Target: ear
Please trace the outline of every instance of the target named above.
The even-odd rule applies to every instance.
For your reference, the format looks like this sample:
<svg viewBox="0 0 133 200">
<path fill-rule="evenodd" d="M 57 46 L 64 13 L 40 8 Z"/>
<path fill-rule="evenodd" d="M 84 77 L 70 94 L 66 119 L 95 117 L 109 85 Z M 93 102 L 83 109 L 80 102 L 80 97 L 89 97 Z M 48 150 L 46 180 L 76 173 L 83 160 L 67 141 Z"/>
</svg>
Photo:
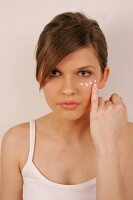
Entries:
<svg viewBox="0 0 133 200">
<path fill-rule="evenodd" d="M 104 71 L 104 74 L 102 74 L 101 79 L 98 85 L 99 90 L 100 89 L 104 88 L 109 77 L 110 73 L 110 68 L 108 67 L 106 67 Z"/>
<path fill-rule="evenodd" d="M 39 72 L 37 77 L 36 75 L 36 80 L 40 85 L 41 75 Z"/>
</svg>

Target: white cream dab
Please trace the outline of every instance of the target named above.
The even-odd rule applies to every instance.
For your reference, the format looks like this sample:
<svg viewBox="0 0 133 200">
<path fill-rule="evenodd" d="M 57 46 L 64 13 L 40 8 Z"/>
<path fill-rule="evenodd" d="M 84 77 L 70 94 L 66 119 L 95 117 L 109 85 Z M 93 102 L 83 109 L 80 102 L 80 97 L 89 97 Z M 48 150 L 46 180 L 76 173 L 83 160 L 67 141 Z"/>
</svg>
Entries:
<svg viewBox="0 0 133 200">
<path fill-rule="evenodd" d="M 88 87 L 92 85 L 92 82 L 86 83 L 88 82 L 84 83 L 80 83 L 81 86 L 85 86 Z M 94 80 L 94 83 L 96 83 L 96 80 Z"/>
<path fill-rule="evenodd" d="M 88 83 L 84 83 L 86 84 L 84 85 L 88 87 L 90 85 Z"/>
</svg>

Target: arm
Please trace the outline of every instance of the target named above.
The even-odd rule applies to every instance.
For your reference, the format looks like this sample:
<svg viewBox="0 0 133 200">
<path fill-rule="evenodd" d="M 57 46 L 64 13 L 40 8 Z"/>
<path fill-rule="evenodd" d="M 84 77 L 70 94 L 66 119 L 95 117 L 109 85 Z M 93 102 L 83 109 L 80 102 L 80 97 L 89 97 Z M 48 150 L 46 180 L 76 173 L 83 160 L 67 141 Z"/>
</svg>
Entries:
<svg viewBox="0 0 133 200">
<path fill-rule="evenodd" d="M 127 124 L 127 109 L 121 98 L 115 93 L 111 95 L 110 99 L 105 101 L 102 97 L 98 97 L 98 85 L 92 87 L 91 105 L 90 118 L 90 128 L 92 137 L 96 148 L 97 162 L 97 181 L 96 196 L 96 200 L 127 200 L 125 197 L 125 190 L 120 167 L 120 157 L 118 149 L 118 142 L 121 134 Z"/>
<path fill-rule="evenodd" d="M 23 182 L 19 167 L 19 146 L 18 132 L 15 126 L 14 128 L 9 129 L 5 135 L 4 136 L 2 141 L 1 152 L 1 179 L 0 198 L 2 200 L 22 200 L 22 186 Z"/>
<path fill-rule="evenodd" d="M 103 151 L 99 151 L 97 154 L 97 176 L 96 199 L 99 200 L 125 200 L 124 193 L 124 189 L 122 179 L 120 166 L 120 162 L 119 153 L 117 148 L 114 144 L 110 149 L 106 149 Z"/>
</svg>

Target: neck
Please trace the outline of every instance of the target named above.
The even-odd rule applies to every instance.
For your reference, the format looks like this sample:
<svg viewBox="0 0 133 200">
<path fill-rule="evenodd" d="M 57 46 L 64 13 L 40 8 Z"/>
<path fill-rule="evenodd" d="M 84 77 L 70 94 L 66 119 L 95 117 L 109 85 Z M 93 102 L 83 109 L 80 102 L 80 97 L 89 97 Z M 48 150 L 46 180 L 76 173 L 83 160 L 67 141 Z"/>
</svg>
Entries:
<svg viewBox="0 0 133 200">
<path fill-rule="evenodd" d="M 53 113 L 51 113 L 50 122 L 52 125 L 51 130 L 52 128 L 51 134 L 52 132 L 52 136 L 60 141 L 62 141 L 66 143 L 76 142 L 76 141 L 80 142 L 84 141 L 88 138 L 90 138 L 90 121 L 88 115 L 88 113 L 82 117 L 76 120 L 68 120 L 62 119 L 58 117 Z"/>
</svg>

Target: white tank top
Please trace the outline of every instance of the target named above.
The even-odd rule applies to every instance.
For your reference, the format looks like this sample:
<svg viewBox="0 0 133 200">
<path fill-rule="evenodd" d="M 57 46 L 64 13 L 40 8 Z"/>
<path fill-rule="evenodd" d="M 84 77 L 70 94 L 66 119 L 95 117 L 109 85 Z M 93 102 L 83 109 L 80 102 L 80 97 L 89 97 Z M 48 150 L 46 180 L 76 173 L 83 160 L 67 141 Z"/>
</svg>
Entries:
<svg viewBox="0 0 133 200">
<path fill-rule="evenodd" d="M 22 170 L 23 182 L 23 200 L 74 200 L 96 200 L 96 178 L 93 179 L 83 183 L 71 185 L 67 185 L 56 183 L 50 180 L 43 175 L 35 165 L 32 160 L 33 158 L 34 151 L 35 137 L 35 120 L 31 120 L 30 123 L 30 148 L 27 163 L 26 161 L 25 165 Z"/>
</svg>

